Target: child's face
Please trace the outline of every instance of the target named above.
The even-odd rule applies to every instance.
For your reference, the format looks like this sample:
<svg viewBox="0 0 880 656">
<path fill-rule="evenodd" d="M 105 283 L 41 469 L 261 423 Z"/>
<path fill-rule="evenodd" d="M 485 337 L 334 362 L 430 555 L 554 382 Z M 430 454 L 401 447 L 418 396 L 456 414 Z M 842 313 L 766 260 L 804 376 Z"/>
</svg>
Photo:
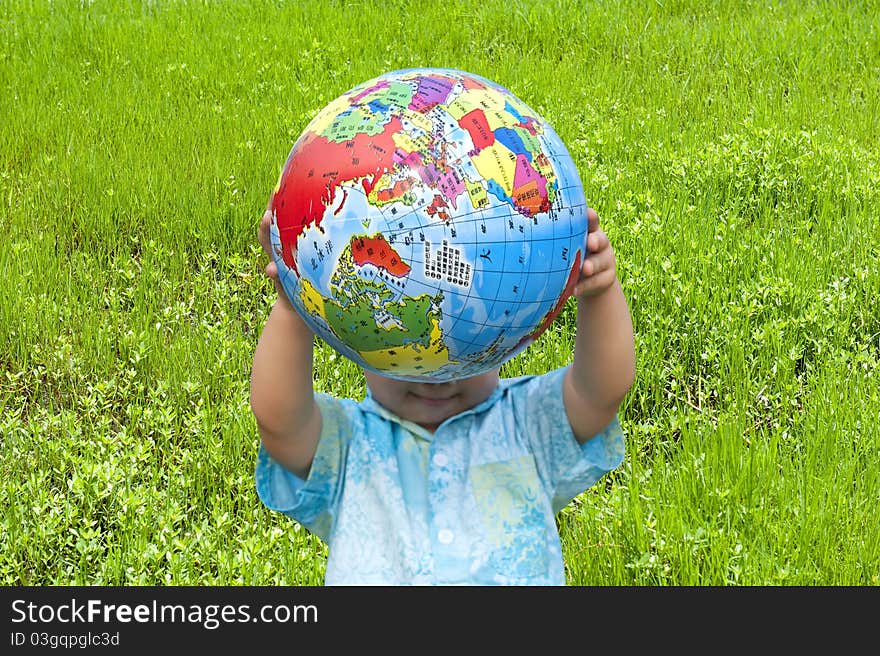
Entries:
<svg viewBox="0 0 880 656">
<path fill-rule="evenodd" d="M 396 380 L 365 371 L 366 381 L 374 400 L 401 418 L 415 423 L 432 432 L 446 419 L 475 406 L 489 398 L 498 384 L 499 376 L 499 368 L 471 378 L 441 383 L 415 383 Z"/>
</svg>

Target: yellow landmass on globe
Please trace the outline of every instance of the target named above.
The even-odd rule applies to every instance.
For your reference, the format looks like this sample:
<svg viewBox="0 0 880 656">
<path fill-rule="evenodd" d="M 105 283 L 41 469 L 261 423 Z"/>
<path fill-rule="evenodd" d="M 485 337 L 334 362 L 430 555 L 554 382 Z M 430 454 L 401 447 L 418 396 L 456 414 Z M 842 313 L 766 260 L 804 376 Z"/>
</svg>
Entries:
<svg viewBox="0 0 880 656">
<path fill-rule="evenodd" d="M 324 301 L 320 294 L 305 277 L 300 278 L 301 287 L 299 296 L 306 310 L 309 314 L 318 315 L 326 320 L 324 308 Z"/>
<path fill-rule="evenodd" d="M 350 100 L 345 96 L 341 96 L 331 102 L 315 116 L 307 126 L 304 132 L 309 131 L 318 134 L 323 134 L 326 129 L 333 124 L 339 115 L 351 107 Z"/>
<path fill-rule="evenodd" d="M 464 182 L 473 207 L 479 209 L 488 205 L 488 198 L 486 190 L 481 181 L 472 181 L 466 177 Z"/>
<path fill-rule="evenodd" d="M 512 128 L 519 122 L 510 112 L 499 110 L 485 110 L 484 113 L 487 122 L 490 128 L 494 132 L 501 128 Z"/>
<path fill-rule="evenodd" d="M 490 146 L 481 150 L 479 154 L 472 158 L 472 162 L 484 179 L 493 179 L 502 186 L 503 190 L 508 196 L 512 195 L 516 163 L 516 155 L 501 143 L 497 141 Z"/>
<path fill-rule="evenodd" d="M 494 91 L 488 91 L 481 89 L 468 89 L 461 93 L 450 103 L 446 107 L 447 111 L 454 119 L 459 120 L 466 114 L 475 109 L 481 109 L 487 113 L 492 110 L 503 110 L 505 103 L 505 97 Z"/>
<path fill-rule="evenodd" d="M 421 134 L 415 139 L 405 132 L 395 132 L 392 136 L 393 141 L 397 147 L 408 153 L 420 151 L 427 152 L 431 146 L 431 136 L 427 133 Z"/>
<path fill-rule="evenodd" d="M 362 352 L 359 353 L 367 363 L 379 370 L 402 375 L 416 375 L 425 371 L 430 371 L 449 363 L 449 355 L 448 350 L 441 340 L 442 334 L 438 322 L 433 320 L 430 340 L 431 346 L 427 350 L 418 344 L 412 344 L 386 349 Z"/>
<path fill-rule="evenodd" d="M 430 118 L 419 112 L 406 109 L 401 112 L 402 118 L 406 119 L 415 127 L 428 135 L 432 130 L 433 125 Z"/>
</svg>

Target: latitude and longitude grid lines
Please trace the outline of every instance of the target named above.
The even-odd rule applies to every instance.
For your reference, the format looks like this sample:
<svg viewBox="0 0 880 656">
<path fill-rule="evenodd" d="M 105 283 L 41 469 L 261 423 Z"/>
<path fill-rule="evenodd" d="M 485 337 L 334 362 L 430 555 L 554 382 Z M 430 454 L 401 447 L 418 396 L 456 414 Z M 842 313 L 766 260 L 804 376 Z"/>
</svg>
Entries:
<svg viewBox="0 0 880 656">
<path fill-rule="evenodd" d="M 385 211 L 380 211 L 389 228 L 385 231 L 394 247 L 398 236 L 407 235 L 410 249 L 410 264 L 424 266 L 431 261 L 427 259 L 423 260 L 417 257 L 416 240 L 412 238 L 413 232 L 420 231 L 423 235 L 426 230 L 435 231 L 440 222 L 430 222 L 426 225 L 420 221 L 425 206 L 412 208 L 405 214 L 389 219 Z M 474 240 L 455 239 L 457 244 L 470 245 L 482 243 L 477 232 L 477 226 L 486 221 L 484 210 L 478 209 L 458 217 L 450 223 L 470 225 L 474 230 Z M 523 238 L 514 233 L 515 240 L 510 238 L 510 227 L 507 217 L 492 217 L 496 220 L 505 220 L 504 230 L 506 237 L 503 242 L 493 241 L 488 243 L 500 244 L 505 248 L 500 262 L 506 261 L 506 251 L 508 244 L 517 244 Z M 568 221 L 568 235 L 556 234 L 558 221 L 550 219 L 552 223 L 552 237 L 532 238 L 532 242 L 548 241 L 555 242 L 572 237 L 571 223 Z M 562 206 L 561 201 L 565 190 L 575 188 L 574 187 L 560 187 L 557 191 L 556 207 L 551 210 L 551 214 L 568 211 L 573 212 L 577 210 L 577 206 Z M 493 324 L 482 324 L 460 317 L 455 317 L 450 331 L 454 332 L 455 325 L 459 322 L 466 322 L 478 327 L 497 328 L 505 327 Z M 436 293 L 440 289 L 425 284 L 407 274 L 405 285 L 409 284 L 423 286 L 429 293 Z M 484 297 L 481 299 L 490 303 L 489 315 L 500 300 L 501 281 L 492 298 Z M 534 273 L 532 268 L 534 258 L 530 258 L 528 270 L 520 269 L 517 284 L 522 287 L 524 279 Z M 521 221 L 528 224 L 529 232 L 533 230 L 533 221 L 524 215 L 519 215 L 512 207 L 510 217 L 516 216 Z M 515 306 L 535 303 L 531 300 L 504 299 L 503 303 Z M 516 275 L 517 271 L 506 271 L 503 266 L 499 270 L 482 267 L 485 272 Z M 551 269 L 548 274 L 570 273 L 570 265 L 562 268 Z M 416 225 L 399 228 L 400 224 L 411 217 L 416 218 Z M 487 347 L 492 344 L 482 344 L 473 339 L 467 346 Z M 465 303 L 471 295 L 472 286 L 469 286 L 465 295 Z M 450 288 L 443 293 L 462 295 Z M 447 253 L 447 261 L 455 262 L 455 258 Z M 510 326 L 509 329 L 514 330 L 530 326 Z M 444 232 L 450 228 L 444 223 L 443 228 Z M 425 240 L 426 249 L 429 242 Z M 446 239 L 442 241 L 448 244 Z"/>
<path fill-rule="evenodd" d="M 439 227 L 440 222 L 429 222 L 427 226 L 421 222 L 424 206 L 412 209 L 400 218 L 408 218 L 411 214 L 416 220 L 417 226 L 398 230 L 393 229 L 387 230 L 392 239 L 405 232 L 410 238 L 407 244 L 410 248 L 410 266 L 421 265 L 427 277 L 437 280 L 438 285 L 433 287 L 413 278 L 408 273 L 405 285 L 417 285 L 425 288 L 432 294 L 440 292 L 460 296 L 461 294 L 451 289 L 441 291 L 440 284 L 444 276 L 439 269 L 448 264 L 458 262 L 459 266 L 457 270 L 461 272 L 460 249 L 450 249 L 447 237 L 441 240 L 443 245 L 436 257 L 440 259 L 440 262 L 432 261 L 430 253 L 430 240 L 424 239 L 425 260 L 420 260 L 416 255 L 415 241 L 411 237 L 412 232 L 418 230 L 423 237 L 425 230 L 434 231 Z M 483 209 L 477 209 L 466 216 L 478 216 L 462 222 L 466 225 L 470 224 L 474 230 L 474 241 L 455 240 L 458 244 L 477 244 L 477 225 L 486 222 Z M 465 346 L 461 352 L 472 346 L 485 347 L 491 344 L 477 344 L 476 340 L 464 341 Z M 459 317 L 453 317 L 449 332 L 454 334 L 456 325 L 461 321 L 467 321 Z M 464 302 L 466 304 L 471 295 L 473 285 L 467 284 Z M 450 226 L 444 221 L 442 229 L 445 233 Z M 498 298 L 498 289 L 496 289 L 492 307 Z M 485 327 L 504 327 L 485 324 Z M 450 251 L 455 251 L 455 255 L 450 255 Z M 479 324 L 469 321 L 473 326 Z M 503 245 L 506 251 L 506 239 Z M 464 281 L 460 278 L 456 282 Z"/>
<path fill-rule="evenodd" d="M 410 264 L 421 264 L 426 277 L 435 279 L 441 282 L 444 273 L 450 273 L 448 282 L 467 288 L 464 303 L 470 298 L 472 286 L 465 283 L 470 277 L 470 265 L 461 261 L 461 250 L 449 247 L 447 238 L 443 240 L 435 261 L 431 259 L 430 242 L 424 238 L 425 228 L 436 228 L 438 222 L 429 222 L 427 227 L 419 220 L 425 209 L 426 205 L 413 207 L 401 216 L 395 216 L 397 228 L 393 227 L 383 208 L 377 208 L 389 228 L 384 232 L 388 236 L 390 245 L 395 248 L 396 237 L 405 234 L 404 243 L 410 247 Z M 478 223 L 485 225 L 485 215 L 482 208 L 477 208 L 472 212 L 458 216 L 443 225 L 444 234 L 448 228 L 454 235 L 455 227 L 449 228 L 450 224 L 472 223 L 474 229 L 474 241 L 470 242 L 456 239 L 456 243 L 468 245 L 481 243 L 476 232 Z M 503 267 L 506 260 L 508 243 L 518 243 L 522 238 L 511 240 L 509 232 L 512 228 L 509 222 L 505 225 L 504 251 L 501 261 L 503 266 L 500 271 L 484 268 L 486 272 L 516 275 L 514 271 L 506 272 Z M 438 143 L 446 142 L 452 134 L 460 130 L 460 126 L 446 123 L 444 116 L 440 115 L 440 124 L 448 128 L 436 138 Z M 425 246 L 425 259 L 421 260 L 416 256 L 412 234 L 414 230 L 419 230 Z M 547 154 L 553 161 L 560 158 L 571 159 L 567 152 L 556 152 L 549 140 L 541 140 Z M 454 332 L 455 326 L 460 322 L 466 322 L 479 327 L 497 328 L 506 329 L 503 325 L 499 326 L 492 324 L 478 324 L 462 317 L 454 317 L 450 332 Z M 523 287 L 523 279 L 532 275 L 532 266 L 534 258 L 529 258 L 528 273 L 519 270 L 519 279 L 512 289 L 516 290 Z M 439 287 L 432 288 L 412 278 L 411 274 L 407 274 L 404 283 L 395 286 L 404 287 L 408 284 L 416 284 L 427 287 L 432 294 L 440 291 Z M 499 300 L 499 296 L 502 284 L 500 280 L 490 304 L 487 316 L 491 314 Z M 505 303 L 513 306 L 534 303 L 528 300 L 505 299 Z M 557 188 L 557 203 L 561 199 L 565 190 L 575 188 L 572 186 Z M 402 227 L 411 214 L 416 220 L 417 226 Z M 552 235 L 549 240 L 553 242 L 557 241 L 556 232 L 556 220 L 552 219 Z M 522 221 L 529 219 L 512 208 L 509 216 L 517 216 Z M 466 345 L 487 347 L 492 344 L 477 344 L 475 339 Z M 511 331 L 532 326 L 507 326 Z M 530 233 L 530 242 L 548 241 L 546 238 L 536 240 Z M 553 269 L 547 274 L 560 273 L 563 269 Z M 459 295 L 453 288 L 444 293 Z M 561 211 L 565 209 L 561 205 L 550 210 Z M 398 209 L 392 204 L 391 212 L 396 215 Z M 528 221 L 529 232 L 533 230 L 533 222 Z M 390 282 L 386 276 L 381 276 L 386 282 Z M 478 218 L 465 218 L 479 214 Z M 567 274 L 570 268 L 566 267 L 563 271 Z M 569 239 L 572 237 L 569 223 Z M 488 297 L 480 299 L 489 302 Z M 519 232 L 523 232 L 521 223 Z"/>
</svg>

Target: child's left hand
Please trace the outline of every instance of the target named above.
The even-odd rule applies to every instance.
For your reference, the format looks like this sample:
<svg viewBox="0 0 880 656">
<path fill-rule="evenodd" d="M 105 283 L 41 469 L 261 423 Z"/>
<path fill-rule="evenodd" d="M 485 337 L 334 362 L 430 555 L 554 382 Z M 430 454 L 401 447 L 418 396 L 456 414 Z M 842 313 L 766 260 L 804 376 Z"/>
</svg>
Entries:
<svg viewBox="0 0 880 656">
<path fill-rule="evenodd" d="M 580 278 L 574 289 L 574 296 L 581 298 L 587 298 L 598 295 L 610 288 L 616 280 L 616 261 L 614 252 L 606 233 L 600 228 L 598 214 L 594 209 L 588 207 L 588 234 L 586 242 L 586 254 L 582 265 Z"/>
</svg>

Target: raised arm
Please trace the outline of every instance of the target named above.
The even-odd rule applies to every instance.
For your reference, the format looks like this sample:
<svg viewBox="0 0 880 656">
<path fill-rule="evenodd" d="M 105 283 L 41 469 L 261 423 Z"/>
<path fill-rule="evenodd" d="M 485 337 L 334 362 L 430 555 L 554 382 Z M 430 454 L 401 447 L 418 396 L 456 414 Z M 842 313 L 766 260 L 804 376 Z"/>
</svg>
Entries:
<svg viewBox="0 0 880 656">
<path fill-rule="evenodd" d="M 635 375 L 635 360 L 633 331 L 629 308 L 617 276 L 614 252 L 606 234 L 599 227 L 598 214 L 592 209 L 588 209 L 589 225 L 586 256 L 581 271 L 581 277 L 574 290 L 578 302 L 577 329 L 573 362 L 564 382 L 563 397 L 567 414 L 575 436 L 582 443 L 599 433 L 615 416 L 623 399 L 633 384 Z"/>
<path fill-rule="evenodd" d="M 253 359 L 250 389 L 250 405 L 256 420 L 263 446 L 274 459 L 291 472 L 303 478 L 307 476 L 315 454 L 321 429 L 321 415 L 314 398 L 312 378 L 314 335 L 287 299 L 279 281 L 277 268 L 271 255 L 269 235 L 272 212 L 267 209 L 260 223 L 259 238 L 265 252 L 270 256 L 265 273 L 274 281 L 278 294 L 258 342 Z"/>
</svg>

